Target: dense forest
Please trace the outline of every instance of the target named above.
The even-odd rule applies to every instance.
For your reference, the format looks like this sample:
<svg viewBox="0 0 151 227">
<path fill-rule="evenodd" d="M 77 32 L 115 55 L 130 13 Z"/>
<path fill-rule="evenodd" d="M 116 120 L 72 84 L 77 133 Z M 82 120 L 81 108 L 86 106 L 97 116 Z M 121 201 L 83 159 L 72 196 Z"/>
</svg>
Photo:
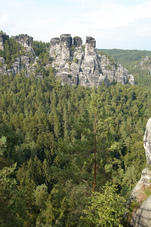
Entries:
<svg viewBox="0 0 151 227">
<path fill-rule="evenodd" d="M 143 144 L 143 137 L 146 123 L 151 114 L 151 91 L 147 87 L 116 84 L 109 87 L 103 85 L 98 88 L 89 88 L 78 86 L 61 86 L 60 82 L 55 80 L 53 68 L 51 66 L 46 70 L 42 70 L 43 78 L 38 78 L 34 75 L 30 77 L 26 77 L 23 72 L 15 76 L 0 75 L 0 197 L 0 226 L 5 227 L 35 227 L 67 227 L 120 226 L 129 226 L 128 222 L 133 206 L 128 209 L 126 205 L 132 189 L 140 177 L 141 171 L 146 165 Z M 44 67 L 47 57 L 47 44 L 36 42 L 34 44 L 35 51 L 41 59 L 41 67 Z"/>
</svg>

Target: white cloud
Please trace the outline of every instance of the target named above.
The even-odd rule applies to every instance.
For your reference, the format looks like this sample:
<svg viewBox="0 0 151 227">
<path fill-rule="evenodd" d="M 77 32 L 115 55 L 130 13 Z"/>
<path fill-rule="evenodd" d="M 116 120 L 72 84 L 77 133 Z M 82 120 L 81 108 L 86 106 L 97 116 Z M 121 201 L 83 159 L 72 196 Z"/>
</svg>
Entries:
<svg viewBox="0 0 151 227">
<path fill-rule="evenodd" d="M 6 15 L 0 15 L 0 29 L 2 29 L 6 26 L 8 25 L 8 16 Z"/>
<path fill-rule="evenodd" d="M 111 1 L 104 1 L 98 4 L 98 9 L 91 8 L 84 13 L 79 19 L 81 22 L 78 28 L 82 34 L 86 31 L 90 34 L 96 37 L 98 46 L 103 48 L 102 43 L 107 49 L 107 44 L 111 49 L 111 46 L 119 48 L 121 44 L 126 44 L 128 49 L 128 41 L 130 46 L 132 49 L 131 43 L 133 43 L 135 49 L 137 44 L 142 38 L 146 39 L 144 41 L 145 43 L 147 38 L 151 37 L 151 15 L 150 11 L 151 7 L 151 1 L 144 1 L 143 3 L 135 5 L 130 5 L 126 7 L 118 3 Z M 141 40 L 141 46 L 143 43 Z M 136 39 L 136 44 L 135 42 Z"/>
<path fill-rule="evenodd" d="M 73 35 L 78 35 L 85 39 L 85 35 L 90 35 L 96 38 L 98 46 L 103 48 L 109 46 L 109 48 L 114 47 L 119 47 L 119 45 L 129 44 L 133 43 L 135 49 L 135 40 L 138 44 L 140 40 L 151 37 L 151 15 L 150 11 L 151 7 L 151 1 L 149 0 L 109 0 L 64 0 L 60 1 L 46 0 L 6 0 L 1 4 L 0 13 L 0 28 L 13 35 L 21 33 L 27 33 L 36 39 L 48 41 L 51 37 L 59 35 L 62 33 L 70 33 Z M 127 4 L 123 4 L 123 2 L 127 2 Z M 135 2 L 135 4 L 131 4 L 131 2 Z M 142 40 L 140 45 L 143 45 Z"/>
</svg>

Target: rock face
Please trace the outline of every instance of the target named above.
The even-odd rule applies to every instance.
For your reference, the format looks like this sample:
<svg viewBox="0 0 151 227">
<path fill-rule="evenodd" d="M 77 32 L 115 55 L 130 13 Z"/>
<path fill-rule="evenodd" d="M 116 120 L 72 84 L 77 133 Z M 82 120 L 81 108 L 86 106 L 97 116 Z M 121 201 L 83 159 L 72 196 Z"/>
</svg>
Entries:
<svg viewBox="0 0 151 227">
<path fill-rule="evenodd" d="M 140 63 L 135 65 L 134 67 L 139 69 L 140 67 L 140 70 L 144 70 L 146 74 L 147 73 L 149 75 L 151 75 L 151 57 L 147 56 L 143 58 L 140 62 Z"/>
<path fill-rule="evenodd" d="M 24 53 L 22 56 L 15 58 L 14 62 L 12 63 L 10 68 L 9 69 L 6 63 L 5 65 L 5 59 L 2 57 L 0 57 L 0 74 L 9 75 L 15 75 L 19 73 L 23 70 L 25 70 L 26 77 L 27 76 L 31 75 L 31 73 L 33 73 L 36 67 L 35 66 L 37 62 L 37 60 L 36 56 L 32 47 L 33 39 L 33 38 L 27 35 L 24 35 L 22 34 L 17 36 L 11 37 L 15 40 L 21 45 L 24 47 Z M 9 39 L 9 36 L 6 35 L 2 33 L 2 35 L 0 32 L 0 47 L 3 52 L 4 48 L 4 41 L 5 39 Z"/>
<path fill-rule="evenodd" d="M 135 219 L 133 225 L 133 226 L 138 227 L 150 227 L 151 225 L 151 196 L 149 196 L 142 204 L 138 210 L 137 211 L 135 215 Z"/>
<path fill-rule="evenodd" d="M 147 123 L 146 128 L 146 129 L 144 137 L 144 146 L 146 158 L 148 164 L 151 165 L 151 118 L 150 118 Z"/>
<path fill-rule="evenodd" d="M 2 50 L 3 52 L 4 49 L 3 36 L 2 32 L 1 34 L 0 32 L 0 50 Z"/>
<path fill-rule="evenodd" d="M 148 167 L 145 168 L 142 172 L 141 178 L 137 184 L 132 192 L 131 197 L 130 199 L 133 200 L 135 199 L 140 205 L 140 207 L 133 216 L 132 219 L 132 225 L 136 227 L 150 227 L 151 225 L 151 196 L 147 197 L 147 191 L 150 195 L 151 193 L 151 118 L 150 118 L 147 123 L 144 138 L 144 145 L 146 158 Z"/>
<path fill-rule="evenodd" d="M 143 169 L 141 177 L 134 189 L 131 195 L 131 198 L 134 199 L 136 199 L 140 204 L 145 198 L 146 200 L 146 197 L 145 190 L 149 189 L 150 191 L 151 187 L 151 170 L 148 169 L 150 168 L 145 167 L 147 168 Z"/>
<path fill-rule="evenodd" d="M 97 87 L 103 83 L 107 85 L 107 86 L 115 82 L 118 82 L 124 84 L 131 83 L 129 84 L 134 84 L 134 77 L 128 74 L 128 71 L 120 65 L 118 65 L 110 61 L 108 57 L 104 55 L 99 55 L 96 49 L 96 40 L 92 37 L 86 37 L 86 41 L 85 45 L 82 45 L 82 40 L 80 37 L 76 36 L 72 38 L 70 34 L 64 34 L 57 38 L 52 38 L 50 42 L 49 59 L 48 64 L 45 66 L 46 70 L 51 66 L 55 69 L 55 74 L 56 78 L 60 79 L 62 85 L 68 84 L 69 85 L 79 85 L 91 87 Z M 0 74 L 15 75 L 19 73 L 24 70 L 27 77 L 34 73 L 40 75 L 37 70 L 39 62 L 39 60 L 36 56 L 32 47 L 33 43 L 33 38 L 25 34 L 26 35 L 22 34 L 17 36 L 11 37 L 13 39 L 23 46 L 25 52 L 20 56 L 16 57 L 11 64 L 6 64 L 5 58 L 1 57 L 3 56 L 1 53 L 0 62 Z M 9 39 L 9 37 L 0 32 L 0 50 L 3 51 L 6 38 Z"/>
<path fill-rule="evenodd" d="M 31 37 L 26 34 L 25 35 L 23 34 L 20 35 L 12 37 L 13 38 L 26 49 L 27 52 L 31 52 L 31 56 L 32 54 L 35 58 L 36 57 L 35 53 L 32 47 L 33 45 L 33 37 Z"/>
<path fill-rule="evenodd" d="M 4 49 L 4 41 L 8 39 L 9 37 L 9 36 L 2 32 L 0 32 L 0 50 L 3 51 Z"/>
<path fill-rule="evenodd" d="M 129 75 L 127 70 L 122 67 L 121 65 L 117 65 L 113 63 L 111 63 L 108 57 L 104 55 L 99 55 L 96 50 L 96 42 L 94 38 L 90 37 L 86 37 L 86 41 L 85 45 L 82 45 L 82 41 L 80 37 L 76 36 L 77 37 L 72 38 L 70 34 L 65 34 L 60 36 L 60 38 L 52 38 L 50 42 L 50 50 L 49 54 L 52 62 L 52 66 L 56 69 L 56 77 L 60 78 L 62 85 L 66 84 L 73 85 L 79 85 L 91 87 L 96 86 L 96 87 L 103 83 L 109 85 L 114 82 L 118 82 L 124 84 L 130 83 L 131 84 L 135 84 L 133 75 Z"/>
<path fill-rule="evenodd" d="M 14 36 L 13 38 L 24 47 L 28 49 L 31 49 L 32 48 L 33 38 L 29 36 L 26 34 L 21 34 L 17 36 Z"/>
</svg>

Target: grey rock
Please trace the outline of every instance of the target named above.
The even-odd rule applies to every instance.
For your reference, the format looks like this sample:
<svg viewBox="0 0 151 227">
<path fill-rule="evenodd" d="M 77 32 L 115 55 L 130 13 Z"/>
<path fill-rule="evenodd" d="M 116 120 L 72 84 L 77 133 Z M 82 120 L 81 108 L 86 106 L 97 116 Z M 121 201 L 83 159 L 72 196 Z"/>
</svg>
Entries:
<svg viewBox="0 0 151 227">
<path fill-rule="evenodd" d="M 80 37 L 76 36 L 73 38 L 73 45 L 76 47 L 80 47 L 82 44 L 82 39 Z"/>
<path fill-rule="evenodd" d="M 147 123 L 144 137 L 144 144 L 146 159 L 148 167 L 147 166 L 144 170 L 143 168 L 142 174 L 140 179 L 133 190 L 131 194 L 130 201 L 135 200 L 140 203 L 140 208 L 133 214 L 131 222 L 132 226 L 137 227 L 150 227 L 151 225 L 151 196 L 147 197 L 145 190 L 147 190 L 151 191 L 151 168 L 150 170 L 151 164 L 151 118 L 150 118 Z"/>
<path fill-rule="evenodd" d="M 131 197 L 137 199 L 135 200 L 139 201 L 140 194 L 141 194 L 143 189 L 151 187 L 151 171 L 147 166 L 144 170 L 143 168 L 142 174 L 140 179 L 135 187 L 132 192 Z M 146 128 L 143 140 L 144 140 L 144 146 L 146 158 L 146 161 L 149 166 L 151 166 L 151 118 L 147 121 Z"/>
<path fill-rule="evenodd" d="M 6 41 L 9 37 L 9 36 L 2 32 L 0 32 L 0 50 L 3 51 L 4 49 L 4 45 L 5 39 Z"/>
<path fill-rule="evenodd" d="M 151 225 L 151 196 L 149 196 L 141 205 L 139 209 L 137 211 L 135 215 L 135 217 L 132 221 L 133 226 L 136 227 L 150 227 Z"/>
<path fill-rule="evenodd" d="M 0 57 L 0 63 L 1 65 L 5 64 L 5 59 L 2 57 Z"/>
<path fill-rule="evenodd" d="M 49 54 L 52 61 L 52 65 L 56 70 L 56 77 L 59 78 L 62 84 L 79 85 L 91 87 L 95 86 L 97 87 L 103 83 L 104 83 L 108 86 L 114 82 L 118 82 L 124 84 L 128 83 L 135 84 L 133 75 L 129 75 L 127 70 L 120 65 L 118 65 L 111 63 L 108 57 L 104 55 L 100 56 L 97 52 L 96 47 L 96 40 L 92 37 L 86 37 L 86 41 L 85 46 L 82 46 L 82 39 L 77 36 L 72 39 L 71 35 L 65 34 L 60 36 L 60 38 L 52 38 L 50 42 L 50 50 Z"/>
<path fill-rule="evenodd" d="M 129 76 L 128 74 L 128 78 L 129 84 L 134 85 L 135 85 L 135 82 L 134 77 L 131 73 Z"/>
<path fill-rule="evenodd" d="M 27 56 L 21 56 L 20 60 L 21 62 L 21 67 L 24 68 L 29 66 L 30 62 L 30 58 Z"/>
<path fill-rule="evenodd" d="M 53 47 L 51 46 L 55 46 L 55 45 L 60 43 L 60 38 L 52 38 L 50 42 L 50 46 Z"/>
<path fill-rule="evenodd" d="M 64 45 L 68 48 L 70 48 L 72 44 L 72 38 L 70 34 L 62 34 L 60 37 L 60 41 L 62 44 L 63 45 Z"/>
<path fill-rule="evenodd" d="M 28 49 L 29 47 L 29 49 L 32 48 L 33 38 L 29 36 L 26 34 L 21 34 L 17 36 L 12 37 L 16 40 L 16 41 L 26 48 Z"/>
<path fill-rule="evenodd" d="M 0 33 L 0 50 L 4 51 L 2 50 L 4 50 L 4 46 L 3 35 L 4 34 Z"/>
<path fill-rule="evenodd" d="M 86 39 L 86 44 L 87 44 L 91 45 L 94 49 L 96 46 L 96 40 L 92 37 L 87 36 Z"/>
<path fill-rule="evenodd" d="M 33 48 L 32 49 L 33 41 L 33 37 L 28 36 L 27 34 L 20 34 L 20 35 L 12 37 L 13 38 L 25 48 L 26 52 L 29 52 L 32 58 L 35 58 L 36 56 L 36 55 Z"/>
<path fill-rule="evenodd" d="M 145 56 L 140 62 L 140 64 L 139 62 L 140 66 L 142 66 L 147 65 L 144 63 L 148 63 L 150 59 L 149 56 Z"/>
<path fill-rule="evenodd" d="M 148 74 L 151 75 L 151 57 L 147 56 L 143 58 L 142 59 L 140 62 L 135 65 L 134 64 L 134 68 L 137 68 L 137 71 L 139 69 L 143 71 L 144 69 L 144 74 Z"/>
<path fill-rule="evenodd" d="M 8 70 L 8 66 L 5 63 L 5 59 L 2 57 L 0 57 L 0 74 L 9 75 L 15 75 L 19 73 L 23 70 L 25 70 L 27 76 L 28 76 L 36 70 L 35 67 L 35 61 L 37 65 L 37 58 L 32 47 L 33 39 L 33 38 L 27 35 L 24 35 L 22 34 L 17 36 L 11 37 L 14 39 L 24 47 L 24 55 L 17 58 L 15 60 L 11 65 L 11 66 Z M 2 33 L 0 33 L 0 46 L 1 50 L 3 50 L 2 45 L 5 42 L 3 41 L 7 39 L 10 37 Z"/>
<path fill-rule="evenodd" d="M 13 63 L 12 68 L 12 74 L 15 75 L 17 74 L 21 71 L 20 66 L 21 66 L 20 63 L 20 59 L 15 59 L 17 60 Z"/>
<path fill-rule="evenodd" d="M 52 62 L 52 66 L 58 70 L 58 75 L 56 76 L 59 76 L 62 71 L 62 76 L 65 69 L 66 71 L 66 67 L 69 68 L 69 64 L 71 59 L 71 53 L 72 39 L 71 35 L 67 34 L 65 34 L 60 36 L 60 40 L 59 38 L 51 39 L 50 44 L 50 50 L 49 54 L 51 59 L 53 60 Z"/>
<path fill-rule="evenodd" d="M 114 82 L 118 82 L 124 84 L 129 83 L 134 85 L 134 77 L 128 74 L 128 71 L 121 66 L 110 62 L 109 58 L 107 56 L 98 54 L 96 48 L 96 40 L 92 37 L 86 37 L 86 43 L 82 47 L 82 39 L 76 35 L 72 40 L 71 34 L 64 34 L 57 38 L 52 38 L 50 42 L 50 48 L 49 52 L 50 60 L 46 69 L 51 66 L 55 68 L 55 76 L 61 81 L 62 85 L 68 84 L 71 85 L 79 85 L 91 87 L 95 86 L 97 87 L 104 83 L 108 86 Z M 13 38 L 24 47 L 24 53 L 22 57 L 16 58 L 14 62 L 9 69 L 8 69 L 4 59 L 0 57 L 0 73 L 11 75 L 10 74 L 16 75 L 24 69 L 26 76 L 30 76 L 31 74 L 35 73 L 41 77 L 41 74 L 38 74 L 37 70 L 39 62 L 36 56 L 32 47 L 33 38 L 25 34 L 26 35 L 22 34 L 17 36 L 11 37 Z M 0 32 L 0 41 L 1 49 L 3 44 L 4 38 Z"/>
<path fill-rule="evenodd" d="M 145 152 L 147 163 L 151 165 L 151 118 L 150 118 L 147 123 L 146 128 L 146 129 L 144 137 L 144 146 Z"/>
<path fill-rule="evenodd" d="M 143 199 L 145 195 L 144 193 L 144 189 L 150 188 L 151 186 L 151 170 L 148 169 L 150 168 L 145 167 L 147 168 L 143 169 L 142 174 L 140 179 L 133 190 L 131 194 L 131 200 L 134 199 L 138 201 L 138 202 L 142 202 Z"/>
</svg>

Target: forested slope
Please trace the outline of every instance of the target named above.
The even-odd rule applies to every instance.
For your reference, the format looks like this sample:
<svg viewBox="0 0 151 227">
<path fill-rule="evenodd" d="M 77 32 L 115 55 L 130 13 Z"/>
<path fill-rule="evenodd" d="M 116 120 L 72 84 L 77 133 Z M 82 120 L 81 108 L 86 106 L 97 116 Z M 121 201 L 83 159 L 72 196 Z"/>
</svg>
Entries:
<svg viewBox="0 0 151 227">
<path fill-rule="evenodd" d="M 105 53 L 111 57 L 115 62 L 117 62 L 121 64 L 128 69 L 129 73 L 133 74 L 135 78 L 135 82 L 139 85 L 141 86 L 150 88 L 151 86 L 151 51 L 141 50 L 130 50 L 112 49 L 101 49 L 103 50 L 98 50 Z"/>
<path fill-rule="evenodd" d="M 116 49 L 100 49 L 100 51 L 102 51 L 110 56 L 112 56 L 115 60 L 117 62 L 125 66 L 127 66 L 129 63 L 138 61 L 147 56 L 151 56 L 151 51 L 143 50 L 132 50 Z"/>
<path fill-rule="evenodd" d="M 23 69 L 17 76 L 0 75 L 0 227 L 26 227 L 30 226 L 37 227 L 64 227 L 122 226 L 129 225 L 127 216 L 124 220 L 125 213 L 132 213 L 126 209 L 126 204 L 132 189 L 140 177 L 141 171 L 145 165 L 145 158 L 143 144 L 144 129 L 151 112 L 151 91 L 147 87 L 116 84 L 109 87 L 103 85 L 97 88 L 90 88 L 79 86 L 61 86 L 60 82 L 56 80 L 53 67 L 49 66 L 48 43 L 34 42 L 33 47 L 38 59 L 38 68 L 29 78 Z M 11 45 L 6 47 L 8 60 L 11 52 L 11 59 L 16 58 L 16 51 L 17 45 L 13 40 Z M 41 76 L 37 77 L 39 70 Z"/>
<path fill-rule="evenodd" d="M 1 149 L 0 164 L 0 181 L 1 185 L 0 190 L 0 226 L 95 226 L 99 223 L 100 226 L 111 224 L 117 226 L 121 221 L 122 215 L 125 211 L 125 201 L 128 197 L 133 187 L 139 178 L 145 162 L 143 142 L 144 127 L 148 118 L 150 117 L 151 105 L 151 92 L 137 86 L 128 86 L 115 85 L 108 88 L 102 85 L 97 89 L 91 89 L 80 87 L 61 86 L 54 78 L 52 71 L 43 79 L 27 78 L 23 75 L 19 75 L 15 77 L 3 76 L 0 77 L 0 142 Z M 96 140 L 96 188 L 94 185 L 95 142 Z M 93 211 L 99 201 L 101 205 L 99 210 Z M 114 185 L 116 185 L 117 192 Z"/>
</svg>

